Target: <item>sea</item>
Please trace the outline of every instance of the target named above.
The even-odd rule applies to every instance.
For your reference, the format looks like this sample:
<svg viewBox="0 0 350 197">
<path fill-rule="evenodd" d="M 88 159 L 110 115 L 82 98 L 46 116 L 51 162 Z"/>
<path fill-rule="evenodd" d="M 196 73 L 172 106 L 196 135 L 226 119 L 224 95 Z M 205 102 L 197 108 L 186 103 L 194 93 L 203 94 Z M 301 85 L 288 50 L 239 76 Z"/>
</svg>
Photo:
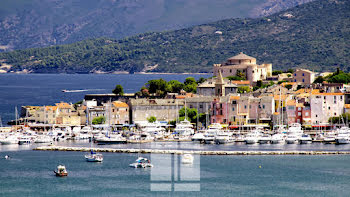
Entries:
<svg viewBox="0 0 350 197">
<path fill-rule="evenodd" d="M 268 155 L 262 156 L 194 155 L 194 164 L 182 164 L 180 155 L 163 154 L 121 153 L 103 153 L 105 160 L 101 163 L 90 163 L 85 161 L 83 152 L 33 151 L 34 147 L 43 145 L 34 144 L 32 145 L 0 145 L 0 196 L 128 196 L 261 196 L 349 196 L 350 176 L 350 155 Z M 162 78 L 166 80 L 178 80 L 183 82 L 187 77 L 192 76 L 197 79 L 201 77 L 210 77 L 210 75 L 95 75 L 53 74 L 29 74 L 25 75 L 7 74 L 0 76 L 0 113 L 3 123 L 15 118 L 15 107 L 19 108 L 23 105 L 54 105 L 57 101 L 76 102 L 82 100 L 85 94 L 100 93 L 110 93 L 116 84 L 121 84 L 126 92 L 136 92 L 149 80 Z M 92 144 L 87 141 L 55 142 L 55 145 L 66 146 L 124 148 L 131 148 L 135 149 L 148 148 L 154 149 L 205 150 L 267 151 L 350 151 L 350 145 L 340 145 L 316 143 L 303 145 L 281 145 L 277 144 L 249 145 L 242 143 L 223 145 L 211 145 L 197 144 L 190 142 L 156 142 L 141 144 L 100 145 Z M 137 169 L 132 168 L 128 165 L 134 162 L 139 156 L 149 158 L 154 166 L 153 168 Z M 69 174 L 67 177 L 56 177 L 53 172 L 59 164 L 65 165 Z M 80 92 L 63 93 L 62 89 L 73 90 L 85 90 Z M 9 155 L 11 159 L 5 159 L 4 155 Z"/>
<path fill-rule="evenodd" d="M 176 80 L 184 82 L 187 77 L 193 77 L 197 80 L 201 77 L 207 78 L 212 76 L 208 74 L 127 74 L 0 74 L 0 114 L 1 120 L 0 124 L 6 125 L 8 121 L 16 119 L 15 107 L 20 114 L 21 106 L 30 105 L 53 105 L 56 103 L 61 101 L 74 103 L 83 100 L 85 94 L 96 94 L 111 93 L 117 84 L 122 85 L 125 93 L 133 93 L 139 91 L 149 80 L 156 79 L 163 79 L 167 81 Z M 62 90 L 80 90 L 76 92 L 62 92 Z"/>
<path fill-rule="evenodd" d="M 32 150 L 33 145 L 0 145 L 0 196 L 202 196 L 311 196 L 315 197 L 324 196 L 349 196 L 350 176 L 350 155 L 270 155 L 262 156 L 194 155 L 194 164 L 179 164 L 179 155 L 151 154 L 103 153 L 105 160 L 101 163 L 90 163 L 85 161 L 83 152 L 37 151 Z M 241 143 L 228 145 L 212 145 L 196 144 L 189 142 L 180 143 L 174 142 L 155 142 L 146 144 L 111 145 L 106 147 L 121 148 L 145 148 L 197 150 L 327 150 L 350 150 L 350 145 L 340 146 L 332 144 L 327 145 L 319 143 L 304 145 L 246 145 Z M 140 156 L 149 158 L 154 166 L 153 168 L 137 169 L 128 166 Z M 68 177 L 56 177 L 53 172 L 58 164 L 66 165 Z M 82 146 L 89 147 L 89 142 L 63 142 L 58 144 L 64 146 Z M 4 159 L 4 155 L 9 155 L 11 159 Z"/>
</svg>

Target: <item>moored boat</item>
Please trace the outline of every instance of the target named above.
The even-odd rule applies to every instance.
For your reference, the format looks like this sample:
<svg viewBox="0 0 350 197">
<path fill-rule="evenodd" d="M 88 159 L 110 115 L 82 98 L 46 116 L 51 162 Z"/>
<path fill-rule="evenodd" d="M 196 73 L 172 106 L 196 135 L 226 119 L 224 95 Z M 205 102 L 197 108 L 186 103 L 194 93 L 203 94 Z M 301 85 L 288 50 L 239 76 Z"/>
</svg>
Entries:
<svg viewBox="0 0 350 197">
<path fill-rule="evenodd" d="M 129 165 L 130 167 L 137 168 L 144 168 L 153 167 L 153 166 L 150 161 L 151 160 L 147 160 L 149 159 L 143 157 L 139 157 L 135 162 Z"/>
<path fill-rule="evenodd" d="M 56 175 L 57 176 L 61 177 L 68 176 L 68 173 L 65 166 L 63 165 L 58 165 L 57 167 L 57 171 L 54 171 L 54 172 Z"/>
<path fill-rule="evenodd" d="M 181 163 L 184 164 L 192 164 L 194 160 L 193 156 L 190 154 L 185 154 L 182 156 Z"/>
</svg>

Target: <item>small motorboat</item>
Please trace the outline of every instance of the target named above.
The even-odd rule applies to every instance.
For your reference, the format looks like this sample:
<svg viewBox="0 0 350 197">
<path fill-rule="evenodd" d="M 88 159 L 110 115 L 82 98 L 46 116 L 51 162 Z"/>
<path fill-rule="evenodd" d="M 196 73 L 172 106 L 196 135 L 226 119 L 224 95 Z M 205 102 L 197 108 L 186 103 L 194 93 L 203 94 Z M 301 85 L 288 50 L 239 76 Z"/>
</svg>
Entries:
<svg viewBox="0 0 350 197">
<path fill-rule="evenodd" d="M 10 157 L 9 155 L 5 155 L 5 157 L 4 157 L 6 160 L 11 158 Z"/>
<path fill-rule="evenodd" d="M 144 168 L 153 167 L 153 166 L 147 158 L 139 157 L 135 162 L 129 165 L 130 167 L 137 168 Z"/>
<path fill-rule="evenodd" d="M 99 153 L 96 153 L 91 150 L 91 153 L 86 155 L 85 156 L 86 161 L 89 162 L 102 162 L 103 160 L 103 155 Z"/>
<path fill-rule="evenodd" d="M 182 157 L 181 163 L 184 164 L 193 164 L 193 160 L 194 160 L 193 156 L 190 154 L 184 154 Z"/>
<path fill-rule="evenodd" d="M 54 171 L 54 172 L 56 175 L 57 176 L 61 177 L 68 176 L 68 173 L 65 166 L 63 165 L 58 165 L 57 167 L 57 171 Z"/>
</svg>

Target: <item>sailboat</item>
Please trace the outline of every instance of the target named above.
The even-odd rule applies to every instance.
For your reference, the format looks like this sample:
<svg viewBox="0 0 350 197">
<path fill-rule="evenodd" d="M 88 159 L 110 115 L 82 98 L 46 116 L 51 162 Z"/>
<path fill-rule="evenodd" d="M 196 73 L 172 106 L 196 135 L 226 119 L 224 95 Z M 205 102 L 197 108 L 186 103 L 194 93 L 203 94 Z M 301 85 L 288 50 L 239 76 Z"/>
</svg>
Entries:
<svg viewBox="0 0 350 197">
<path fill-rule="evenodd" d="M 153 165 L 152 165 L 150 160 L 146 158 L 140 156 L 141 146 L 140 140 L 139 142 L 139 147 L 140 151 L 138 153 L 138 157 L 135 161 L 134 163 L 129 164 L 130 167 L 137 168 L 144 168 L 153 167 Z"/>
<path fill-rule="evenodd" d="M 85 157 L 86 161 L 89 162 L 102 162 L 103 160 L 103 155 L 101 153 L 97 153 L 93 151 L 92 147 L 93 139 L 93 135 L 92 130 L 90 131 L 91 135 L 91 143 L 90 141 L 91 149 L 90 154 L 86 154 Z"/>
</svg>

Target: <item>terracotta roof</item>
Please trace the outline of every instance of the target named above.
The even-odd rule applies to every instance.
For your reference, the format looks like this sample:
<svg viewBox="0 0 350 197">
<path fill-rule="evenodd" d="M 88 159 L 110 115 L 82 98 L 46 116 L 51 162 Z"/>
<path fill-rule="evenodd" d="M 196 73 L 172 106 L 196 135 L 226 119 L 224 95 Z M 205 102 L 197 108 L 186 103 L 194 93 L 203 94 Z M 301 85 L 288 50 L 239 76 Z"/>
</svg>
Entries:
<svg viewBox="0 0 350 197">
<path fill-rule="evenodd" d="M 296 101 L 294 100 L 288 100 L 286 104 L 286 105 L 291 106 L 292 106 L 296 105 Z"/>
<path fill-rule="evenodd" d="M 245 60 L 250 59 L 248 60 L 257 59 L 252 57 L 251 57 L 247 55 L 242 52 L 239 52 L 241 53 L 237 55 L 232 57 L 228 58 L 228 60 Z"/>
<path fill-rule="evenodd" d="M 250 85 L 250 81 L 244 80 L 235 80 L 230 82 L 233 84 L 235 84 L 244 85 L 242 84 L 246 85 Z"/>
<path fill-rule="evenodd" d="M 45 106 L 45 111 L 53 110 L 51 111 L 53 111 L 57 110 L 57 106 Z"/>
<path fill-rule="evenodd" d="M 239 100 L 240 98 L 240 96 L 230 96 L 230 100 Z"/>
<path fill-rule="evenodd" d="M 350 108 L 350 104 L 344 104 L 344 108 L 349 109 Z"/>
<path fill-rule="evenodd" d="M 277 112 L 274 112 L 274 115 L 279 115 L 281 113 Z"/>
<path fill-rule="evenodd" d="M 284 100 L 287 98 L 287 95 L 270 95 L 268 96 L 273 96 L 274 98 L 274 100 L 281 100 L 279 99 Z"/>
<path fill-rule="evenodd" d="M 281 84 L 284 88 L 286 85 L 294 85 L 298 83 L 295 82 L 284 82 Z"/>
<path fill-rule="evenodd" d="M 66 108 L 71 108 L 71 105 L 67 103 L 63 102 L 59 103 L 56 103 L 56 106 L 59 108 L 64 109 L 62 108 L 68 109 Z"/>
<path fill-rule="evenodd" d="M 312 95 L 320 95 L 324 96 L 331 95 L 344 95 L 344 93 L 312 93 Z"/>
<path fill-rule="evenodd" d="M 128 108 L 129 107 L 126 103 L 118 101 L 114 101 L 113 104 L 114 107 L 121 108 Z"/>
<path fill-rule="evenodd" d="M 304 107 L 304 104 L 302 103 L 296 103 L 296 107 Z"/>
<path fill-rule="evenodd" d="M 177 99 L 185 99 L 187 97 L 183 95 L 178 95 L 174 97 Z"/>
</svg>

